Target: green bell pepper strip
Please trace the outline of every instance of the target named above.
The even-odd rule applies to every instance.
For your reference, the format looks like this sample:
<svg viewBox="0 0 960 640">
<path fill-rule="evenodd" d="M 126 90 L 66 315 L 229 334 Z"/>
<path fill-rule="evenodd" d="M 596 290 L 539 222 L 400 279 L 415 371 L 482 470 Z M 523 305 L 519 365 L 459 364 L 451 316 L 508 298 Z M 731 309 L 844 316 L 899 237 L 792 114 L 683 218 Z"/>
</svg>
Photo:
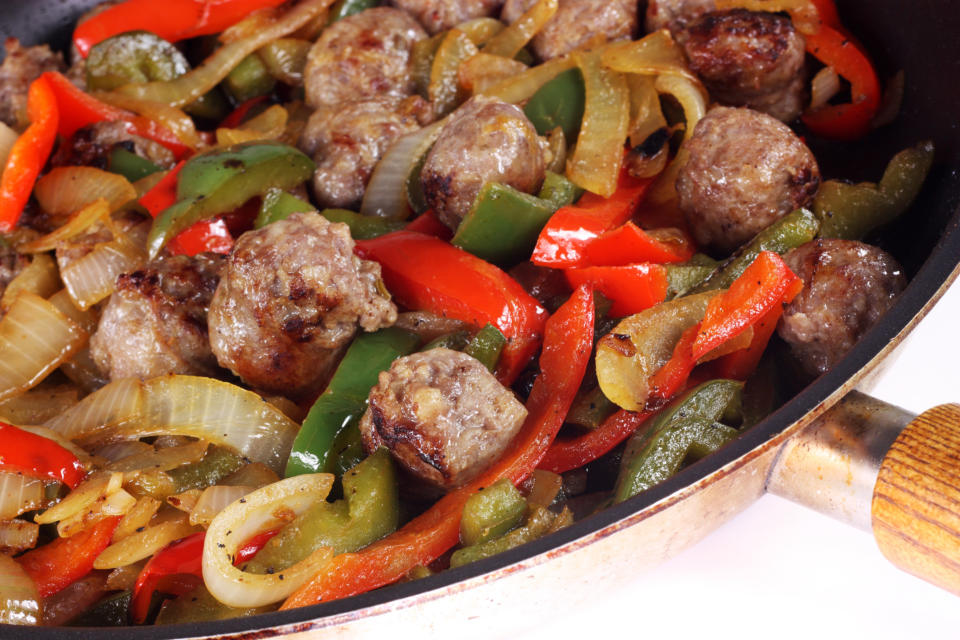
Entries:
<svg viewBox="0 0 960 640">
<path fill-rule="evenodd" d="M 584 190 L 562 175 L 551 171 L 546 171 L 544 181 L 538 194 L 539 198 L 550 203 L 557 209 L 561 207 L 574 204 L 579 198 L 583 194 Z"/>
<path fill-rule="evenodd" d="M 693 460 L 700 460 L 736 438 L 740 434 L 739 430 L 719 422 L 714 422 L 699 432 L 690 444 L 687 451 L 687 456 Z"/>
<path fill-rule="evenodd" d="M 266 225 L 284 219 L 293 213 L 315 211 L 313 205 L 279 188 L 271 188 L 266 191 L 261 200 L 261 206 L 257 217 L 254 222 L 254 228 L 261 228 Z"/>
<path fill-rule="evenodd" d="M 893 221 L 909 207 L 918 194 L 932 165 L 934 154 L 934 145 L 927 141 L 897 153 L 890 161 L 879 184 L 875 185 L 870 183 L 849 184 L 832 180 L 822 183 L 813 204 L 814 212 L 821 221 L 820 236 L 825 238 L 860 239 L 869 232 Z"/>
<path fill-rule="evenodd" d="M 245 463 L 241 456 L 225 448 L 216 446 L 210 448 L 201 460 L 167 472 L 173 481 L 177 494 L 192 489 L 199 489 L 214 485 L 224 478 L 241 468 Z"/>
<path fill-rule="evenodd" d="M 252 98 L 270 94 L 276 85 L 276 79 L 270 73 L 265 63 L 255 52 L 247 56 L 235 67 L 230 71 L 223 81 L 223 87 L 237 104 L 241 103 Z"/>
<path fill-rule="evenodd" d="M 614 492 L 614 502 L 619 503 L 659 483 L 674 474 L 687 456 L 693 442 L 712 442 L 707 431 L 728 412 L 730 405 L 738 406 L 743 385 L 739 382 L 730 380 L 713 380 L 691 390 L 669 405 L 643 429 L 634 433 L 628 442 L 622 459 L 620 472 Z"/>
<path fill-rule="evenodd" d="M 332 7 L 329 14 L 328 24 L 331 24 L 346 17 L 359 13 L 365 10 L 379 6 L 380 0 L 338 0 Z"/>
<path fill-rule="evenodd" d="M 443 348 L 461 351 L 469 344 L 471 337 L 469 333 L 465 330 L 461 330 L 445 334 L 433 339 L 424 346 L 420 351 L 426 351 L 438 348 Z"/>
<path fill-rule="evenodd" d="M 526 501 L 510 480 L 504 478 L 471 496 L 465 503 L 460 523 L 460 541 L 465 546 L 476 545 L 501 536 L 521 524 L 527 511 Z"/>
<path fill-rule="evenodd" d="M 495 370 L 502 352 L 507 342 L 506 337 L 494 326 L 488 323 L 476 334 L 464 348 L 464 353 L 478 360 L 491 372 Z"/>
<path fill-rule="evenodd" d="M 245 617 L 270 611 L 274 608 L 269 606 L 254 608 L 238 608 L 225 605 L 212 596 L 202 583 L 190 591 L 178 597 L 164 602 L 156 619 L 155 624 L 192 623 Z"/>
<path fill-rule="evenodd" d="M 246 566 L 247 571 L 258 573 L 283 570 L 300 561 L 321 546 L 330 546 L 337 554 L 355 551 L 395 531 L 400 522 L 400 508 L 396 474 L 392 458 L 388 450 L 382 448 L 349 470 L 343 477 L 344 498 L 335 502 L 322 502 L 310 508 L 281 529 Z"/>
<path fill-rule="evenodd" d="M 469 213 L 465 216 L 452 240 L 452 244 L 487 261 L 501 266 L 515 264 L 527 259 L 536 243 L 539 233 L 557 208 L 551 203 L 496 182 L 489 182 L 480 191 Z"/>
<path fill-rule="evenodd" d="M 160 213 L 155 219 L 147 240 L 148 254 L 151 259 L 156 257 L 164 246 L 179 233 L 196 223 L 236 209 L 253 197 L 264 193 L 272 187 L 284 189 L 293 188 L 311 177 L 314 170 L 314 163 L 306 155 L 294 148 L 283 144 L 254 142 L 239 145 L 192 157 L 181 169 L 177 184 L 177 202 Z"/>
<path fill-rule="evenodd" d="M 332 461 L 328 463 L 328 468 L 339 478 L 367 457 L 363 447 L 362 436 L 358 428 L 347 428 L 340 431 L 335 438 L 331 447 L 329 456 Z"/>
<path fill-rule="evenodd" d="M 292 86 L 302 85 L 303 81 L 303 74 L 311 45 L 310 41 L 294 38 L 281 38 L 259 49 L 256 54 L 262 62 L 267 72 L 277 80 Z"/>
<path fill-rule="evenodd" d="M 191 69 L 187 59 L 173 44 L 149 31 L 129 31 L 109 38 L 92 47 L 85 66 L 87 89 L 109 91 L 129 83 L 144 83 L 152 81 L 169 81 L 184 74 Z"/>
<path fill-rule="evenodd" d="M 394 231 L 397 231 L 406 227 L 407 221 L 364 215 L 352 211 L 341 209 L 326 209 L 319 213 L 332 222 L 340 222 L 345 224 L 350 228 L 351 236 L 356 240 L 363 240 L 378 237 Z"/>
<path fill-rule="evenodd" d="M 566 423 L 573 424 L 591 430 L 599 428 L 602 423 L 619 408 L 605 396 L 599 386 L 585 391 L 582 390 L 575 399 L 565 420 Z"/>
<path fill-rule="evenodd" d="M 108 161 L 108 171 L 124 176 L 131 183 L 158 172 L 163 169 L 150 161 L 120 146 L 115 146 L 111 152 Z"/>
<path fill-rule="evenodd" d="M 799 209 L 779 219 L 757 234 L 752 240 L 729 259 L 721 264 L 713 273 L 692 289 L 681 294 L 695 293 L 728 288 L 763 251 L 771 251 L 782 255 L 788 251 L 814 239 L 819 232 L 820 222 L 813 213 L 805 209 Z"/>
<path fill-rule="evenodd" d="M 526 522 L 522 527 L 513 530 L 500 537 L 460 549 L 453 553 L 450 560 L 451 568 L 465 565 L 500 553 L 544 536 L 562 527 L 572 523 L 572 517 L 568 509 L 558 514 L 554 513 L 543 507 L 535 507 Z"/>
<path fill-rule="evenodd" d="M 585 104 L 585 88 L 582 74 L 579 67 L 562 72 L 541 87 L 530 99 L 524 108 L 524 113 L 540 134 L 544 135 L 557 126 L 562 128 L 566 139 L 571 146 L 577 139 L 583 116 Z"/>
<path fill-rule="evenodd" d="M 343 430 L 355 428 L 366 407 L 369 390 L 376 384 L 380 372 L 387 370 L 396 358 L 413 352 L 419 341 L 418 335 L 396 328 L 388 328 L 373 333 L 361 334 L 351 344 L 323 394 L 318 398 L 309 412 L 294 442 L 286 468 L 286 477 L 306 473 L 330 472 L 334 461 L 331 456 L 335 439 Z"/>
</svg>

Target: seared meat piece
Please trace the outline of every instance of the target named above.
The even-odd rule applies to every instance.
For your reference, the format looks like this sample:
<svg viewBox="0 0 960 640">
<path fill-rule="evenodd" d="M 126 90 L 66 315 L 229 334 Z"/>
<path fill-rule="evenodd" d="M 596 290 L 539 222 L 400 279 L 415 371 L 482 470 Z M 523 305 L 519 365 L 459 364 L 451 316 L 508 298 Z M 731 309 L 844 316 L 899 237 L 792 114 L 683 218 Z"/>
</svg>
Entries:
<svg viewBox="0 0 960 640">
<path fill-rule="evenodd" d="M 392 5 L 406 11 L 416 17 L 430 34 L 435 34 L 470 19 L 494 15 L 499 7 L 503 4 L 503 0 L 391 0 Z"/>
<path fill-rule="evenodd" d="M 689 60 L 691 69 L 701 78 L 714 99 L 728 105 L 758 108 L 783 121 L 794 120 L 802 110 L 805 45 L 803 37 L 797 32 L 789 18 L 769 13 L 736 9 L 728 11 L 706 13 L 696 18 L 676 34 L 677 41 L 682 45 Z"/>
<path fill-rule="evenodd" d="M 646 32 L 651 32 L 661 29 L 667 29 L 674 33 L 682 28 L 693 19 L 705 13 L 716 10 L 716 0 L 648 0 L 645 19 Z"/>
<path fill-rule="evenodd" d="M 861 242 L 836 239 L 817 239 L 788 252 L 784 258 L 792 270 L 803 279 L 805 287 L 786 309 L 778 327 L 778 334 L 790 344 L 792 353 L 805 371 L 812 375 L 824 373 L 840 360 L 861 336 L 892 306 L 894 299 L 906 286 L 906 279 L 898 262 L 882 249 Z"/>
<path fill-rule="evenodd" d="M 370 391 L 368 408 L 359 425 L 366 451 L 371 452 L 385 445 L 400 463 L 415 475 L 433 485 L 445 489 L 461 486 L 477 476 L 499 457 L 521 426 L 526 416 L 526 409 L 481 363 L 465 354 L 442 347 L 396 359 L 387 372 L 380 373 L 378 385 Z"/>
<path fill-rule="evenodd" d="M 6 55 L 0 67 L 0 119 L 17 131 L 23 131 L 29 124 L 26 111 L 28 91 L 31 83 L 46 71 L 64 71 L 66 67 L 61 54 L 54 52 L 46 45 L 23 47 L 16 38 L 8 38 L 5 43 Z"/>
<path fill-rule="evenodd" d="M 287 218 L 240 236 L 229 258 L 210 306 L 208 318 L 211 346 L 220 365 L 230 369 L 254 388 L 296 398 L 317 391 L 325 384 L 341 350 L 348 344 L 359 326 L 370 332 L 396 322 L 397 310 L 382 289 L 379 264 L 353 256 L 354 244 L 347 225 L 329 222 L 318 213 L 296 213 Z"/>
<path fill-rule="evenodd" d="M 799 207 L 809 205 L 819 187 L 820 173 L 814 156 L 802 141 L 787 126 L 768 115 L 745 108 L 714 107 L 697 125 L 691 138 L 684 143 L 690 159 L 678 174 L 676 185 L 680 207 L 698 244 L 708 247 L 721 254 L 727 254 L 777 219 Z"/>
<path fill-rule="evenodd" d="M 459 108 L 443 129 L 427 157 L 421 172 L 421 183 L 427 204 L 435 211 L 442 222 L 454 230 L 469 211 L 482 186 L 487 182 L 496 181 L 531 194 L 541 187 L 545 171 L 544 149 L 534 127 L 518 107 L 490 97 L 475 96 Z"/>
<path fill-rule="evenodd" d="M 589 42 L 597 36 L 602 36 L 611 41 L 631 38 L 637 29 L 637 0 L 560 0 L 557 12 L 532 41 L 533 50 L 540 59 L 545 60 L 561 56 Z M 537 0 L 506 0 L 500 19 L 508 23 L 513 22 L 535 4 Z"/>
<path fill-rule="evenodd" d="M 201 254 L 194 257 L 176 256 L 158 259 L 131 273 L 118 277 L 116 290 L 109 300 L 90 343 L 91 356 L 103 373 L 111 379 L 134 377 L 145 379 L 172 373 L 210 375 L 216 371 L 216 362 L 209 345 L 207 326 L 207 311 L 219 278 L 224 257 L 214 254 Z"/>
<path fill-rule="evenodd" d="M 159 143 L 129 133 L 122 121 L 104 121 L 81 128 L 76 131 L 69 144 L 62 144 L 51 161 L 54 166 L 90 166 L 103 169 L 107 168 L 110 154 L 115 147 L 119 146 L 149 160 L 162 168 L 172 168 L 176 162 L 173 153 Z"/>
<path fill-rule="evenodd" d="M 412 47 L 415 42 L 426 37 L 426 33 L 413 17 L 401 10 L 387 7 L 377 7 L 342 19 L 325 29 L 308 54 L 304 77 L 307 104 L 313 108 L 380 96 L 402 98 L 412 94 L 415 88 L 408 64 Z"/>
<path fill-rule="evenodd" d="M 417 95 L 400 101 L 390 98 L 376 98 L 320 108 L 312 114 L 301 137 L 299 147 L 312 156 L 317 164 L 313 180 L 314 194 L 319 207 L 354 208 L 359 205 L 371 173 L 383 154 L 397 138 L 417 130 L 431 119 L 432 111 L 429 104 Z"/>
</svg>

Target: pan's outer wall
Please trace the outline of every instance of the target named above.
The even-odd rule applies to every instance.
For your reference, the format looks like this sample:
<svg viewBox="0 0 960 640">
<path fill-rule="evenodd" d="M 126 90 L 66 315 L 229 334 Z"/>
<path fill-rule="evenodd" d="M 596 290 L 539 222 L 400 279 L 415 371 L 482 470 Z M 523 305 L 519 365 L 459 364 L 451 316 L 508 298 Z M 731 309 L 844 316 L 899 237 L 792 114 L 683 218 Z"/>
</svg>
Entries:
<svg viewBox="0 0 960 640">
<path fill-rule="evenodd" d="M 531 626 L 537 618 L 572 607 L 588 593 L 591 598 L 634 577 L 636 572 L 677 552 L 697 540 L 760 496 L 777 447 L 798 427 L 833 403 L 888 351 L 925 310 L 952 275 L 960 254 L 957 208 L 960 201 L 960 129 L 954 124 L 960 109 L 960 38 L 960 14 L 949 0 L 918 0 L 909 3 L 892 0 L 838 0 L 842 15 L 873 54 L 885 75 L 904 69 L 907 90 L 899 119 L 855 146 L 813 142 L 825 175 L 875 180 L 891 153 L 926 137 L 937 142 L 937 164 L 923 195 L 912 211 L 879 241 L 902 261 L 913 280 L 894 308 L 838 366 L 722 452 L 690 467 L 653 490 L 541 540 L 474 565 L 342 601 L 254 618 L 195 625 L 124 629 L 13 629 L 0 626 L 0 637 L 123 640 L 176 637 L 260 637 L 299 632 L 311 637 L 355 637 L 409 629 L 498 637 L 521 630 L 498 628 L 500 607 L 528 613 Z M 91 0 L 5 0 L 0 6 L 0 34 L 18 37 L 26 44 L 50 42 L 66 50 L 71 22 L 82 11 L 97 3 Z"/>
</svg>

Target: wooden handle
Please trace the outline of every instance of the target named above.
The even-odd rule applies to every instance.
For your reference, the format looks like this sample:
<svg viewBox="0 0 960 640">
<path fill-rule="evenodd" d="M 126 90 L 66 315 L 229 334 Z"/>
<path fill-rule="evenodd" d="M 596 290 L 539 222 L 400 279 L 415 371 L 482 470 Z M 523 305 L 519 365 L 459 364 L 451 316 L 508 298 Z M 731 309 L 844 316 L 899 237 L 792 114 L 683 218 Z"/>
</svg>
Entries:
<svg viewBox="0 0 960 640">
<path fill-rule="evenodd" d="M 960 596 L 960 405 L 949 404 L 936 407 L 915 418 L 899 435 L 882 461 L 872 500 L 872 528 L 880 549 L 889 560 L 902 569 Z"/>
</svg>

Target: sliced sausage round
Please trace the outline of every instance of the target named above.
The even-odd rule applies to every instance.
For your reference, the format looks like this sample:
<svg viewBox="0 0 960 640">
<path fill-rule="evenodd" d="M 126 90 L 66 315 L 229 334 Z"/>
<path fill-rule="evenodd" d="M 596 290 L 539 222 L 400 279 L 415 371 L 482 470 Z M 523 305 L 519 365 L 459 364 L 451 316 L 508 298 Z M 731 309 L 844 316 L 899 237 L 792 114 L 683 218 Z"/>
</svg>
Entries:
<svg viewBox="0 0 960 640">
<path fill-rule="evenodd" d="M 637 29 L 637 0 L 560 0 L 557 11 L 532 40 L 533 51 L 542 61 L 558 57 L 586 44 L 598 36 L 603 36 L 606 40 L 613 41 L 632 37 Z M 537 0 L 506 0 L 500 18 L 507 23 L 513 22 L 535 4 Z"/>
<path fill-rule="evenodd" d="M 443 129 L 425 160 L 421 173 L 421 184 L 427 204 L 435 211 L 441 221 L 452 229 L 456 229 L 463 218 L 469 211 L 482 186 L 488 182 L 498 182 L 528 193 L 534 193 L 541 185 L 546 171 L 543 147 L 534 127 L 518 107 L 490 97 L 475 96 L 459 108 Z"/>
<path fill-rule="evenodd" d="M 778 333 L 791 347 L 791 352 L 805 371 L 813 376 L 824 373 L 840 360 L 862 335 L 867 332 L 892 305 L 895 298 L 906 286 L 906 279 L 899 264 L 892 256 L 877 247 L 860 242 L 836 239 L 817 239 L 789 252 L 785 256 L 786 263 L 804 281 L 805 287 L 785 310 L 778 327 Z"/>
<path fill-rule="evenodd" d="M 431 119 L 431 110 L 428 103 L 418 96 L 412 96 L 401 101 L 389 98 L 377 98 L 320 108 L 311 115 L 300 140 L 300 147 L 314 158 L 317 165 L 313 180 L 314 197 L 320 207 L 355 208 L 360 202 L 370 175 L 383 154 L 398 138 L 417 130 Z"/>
<path fill-rule="evenodd" d="M 724 104 L 757 108 L 783 121 L 790 121 L 797 117 L 802 107 L 803 89 L 802 75 L 805 57 L 805 43 L 803 37 L 797 32 L 789 18 L 770 13 L 734 9 L 727 11 L 710 12 L 697 17 L 677 33 L 677 41 L 682 45 L 693 71 L 702 79 L 712 98 Z"/>
<path fill-rule="evenodd" d="M 45 71 L 62 71 L 66 68 L 61 54 L 53 51 L 46 45 L 23 47 L 16 38 L 8 38 L 5 43 L 6 55 L 0 67 L 0 120 L 18 131 L 25 129 L 30 124 L 26 111 L 29 85 Z"/>
<path fill-rule="evenodd" d="M 360 328 L 369 332 L 393 324 L 398 312 L 380 283 L 380 265 L 353 256 L 354 243 L 345 224 L 329 222 L 318 213 L 296 213 L 287 218 L 241 235 L 228 259 L 211 304 L 208 319 L 211 346 L 219 364 L 229 369 L 254 388 L 291 397 L 300 397 L 318 391 L 326 382 L 339 354 Z"/>
<path fill-rule="evenodd" d="M 366 451 L 372 452 L 382 445 L 388 447 L 396 460 L 416 476 L 435 486 L 445 489 L 461 486 L 477 476 L 501 455 L 524 421 L 527 412 L 523 405 L 477 360 L 463 353 L 443 348 L 436 348 L 397 359 L 386 372 L 380 374 L 378 384 L 370 391 L 368 408 L 359 425 Z"/>
<path fill-rule="evenodd" d="M 747 108 L 714 107 L 697 125 L 691 138 L 683 144 L 690 158 L 677 175 L 676 186 L 680 207 L 697 242 L 721 254 L 728 254 L 774 221 L 797 208 L 810 204 L 819 186 L 820 178 L 819 168 L 811 151 L 786 125 L 770 116 Z"/>
<path fill-rule="evenodd" d="M 410 53 L 415 42 L 426 37 L 426 33 L 413 17 L 404 11 L 388 7 L 377 7 L 342 19 L 325 29 L 309 52 L 304 74 L 306 101 L 312 108 L 380 96 L 405 97 L 413 93 L 414 85 L 409 66 Z"/>
<path fill-rule="evenodd" d="M 112 379 L 131 377 L 146 379 L 171 373 L 210 375 L 217 371 L 216 361 L 210 348 L 207 327 L 207 311 L 219 278 L 224 257 L 214 254 L 200 254 L 193 257 L 175 256 L 158 259 L 131 273 L 122 274 L 101 316 L 97 330 L 90 340 L 90 353 L 103 374 Z"/>
<path fill-rule="evenodd" d="M 430 34 L 435 34 L 443 30 L 451 28 L 467 20 L 494 15 L 503 3 L 503 0 L 390 0 L 393 6 L 408 12 L 417 18 Z"/>
</svg>

